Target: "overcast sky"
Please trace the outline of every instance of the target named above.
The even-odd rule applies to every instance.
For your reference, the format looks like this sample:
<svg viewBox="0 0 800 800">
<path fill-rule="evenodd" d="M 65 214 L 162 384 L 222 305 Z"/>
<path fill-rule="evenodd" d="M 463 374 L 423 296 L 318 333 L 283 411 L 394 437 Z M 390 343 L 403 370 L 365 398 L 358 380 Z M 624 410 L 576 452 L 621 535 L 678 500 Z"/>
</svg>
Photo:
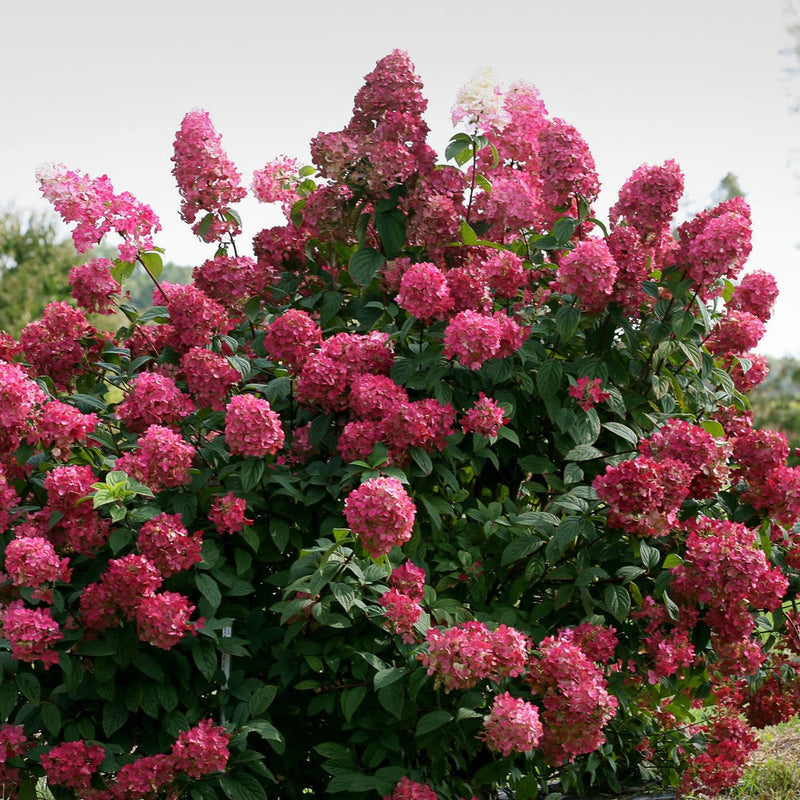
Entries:
<svg viewBox="0 0 800 800">
<path fill-rule="evenodd" d="M 92 0 L 38 0 L 34 3 L 6 3 L 0 18 L 0 207 L 45 209 L 34 180 L 35 167 L 52 160 L 94 175 L 107 174 L 117 191 L 128 190 L 155 209 L 164 228 L 158 240 L 169 260 L 192 266 L 213 255 L 211 248 L 198 242 L 178 216 L 179 198 L 170 172 L 173 136 L 188 109 L 206 109 L 248 184 L 253 171 L 281 153 L 308 161 L 308 142 L 317 132 L 341 129 L 349 119 L 354 95 L 377 60 L 395 48 L 407 50 L 425 86 L 432 146 L 442 154 L 452 130 L 448 119 L 456 91 L 479 70 L 490 66 L 502 82 L 524 79 L 537 85 L 550 112 L 577 126 L 592 149 L 603 188 L 597 210 L 602 219 L 622 183 L 638 165 L 674 158 L 686 173 L 686 213 L 708 206 L 713 189 L 728 172 L 736 173 L 753 209 L 754 249 L 747 269 L 765 269 L 776 275 L 783 295 L 759 350 L 769 355 L 800 355 L 796 304 L 800 296 L 800 179 L 789 166 L 793 147 L 800 150 L 800 116 L 789 113 L 793 99 L 784 79 L 787 15 L 784 1 L 675 0 L 665 3 L 631 0 L 553 2 L 408 0 L 396 4 L 309 0 L 293 3 L 242 0 L 227 6 L 202 0 L 138 0 L 134 5 Z M 245 237 L 279 221 L 274 211 L 249 200 L 241 203 Z"/>
</svg>

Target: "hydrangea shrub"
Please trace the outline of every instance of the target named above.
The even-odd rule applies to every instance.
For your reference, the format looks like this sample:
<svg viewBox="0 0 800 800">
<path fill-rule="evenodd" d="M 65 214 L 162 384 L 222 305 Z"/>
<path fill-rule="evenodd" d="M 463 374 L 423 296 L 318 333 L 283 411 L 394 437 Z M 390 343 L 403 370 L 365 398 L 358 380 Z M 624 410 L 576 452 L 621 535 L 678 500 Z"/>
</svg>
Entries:
<svg viewBox="0 0 800 800">
<path fill-rule="evenodd" d="M 601 187 L 588 146 L 574 126 L 551 117 L 533 85 L 496 86 L 485 72 L 460 92 L 452 117 L 461 125 L 440 159 L 428 144 L 423 89 L 406 54 L 395 50 L 365 78 L 346 128 L 314 137 L 309 168 L 283 155 L 256 172 L 251 189 L 260 201 L 280 203 L 287 221 L 256 234 L 251 255 L 239 255 L 241 222 L 234 207 L 247 191 L 206 111 L 190 111 L 177 132 L 173 161 L 183 218 L 212 250 L 187 287 L 160 282 L 159 222 L 151 209 L 110 183 L 58 165 L 38 173 L 43 193 L 70 224 L 82 252 L 113 231 L 121 237 L 119 258 L 93 260 L 70 275 L 75 304 L 54 303 L 16 339 L 0 335 L 0 779 L 5 797 L 31 798 L 43 779 L 55 797 L 100 800 L 340 797 L 442 800 L 609 790 L 642 784 L 716 790 L 736 782 L 760 727 L 797 712 L 800 469 L 787 467 L 788 447 L 782 434 L 753 428 L 746 392 L 764 376 L 763 359 L 753 354 L 776 296 L 774 280 L 762 271 L 739 278 L 751 249 L 750 208 L 738 197 L 672 228 L 684 179 L 675 161 L 639 167 L 621 189 L 606 226 L 592 211 Z M 153 306 L 134 309 L 121 293 L 137 264 L 153 279 Z M 128 320 L 114 335 L 97 332 L 86 315 L 118 309 Z"/>
</svg>

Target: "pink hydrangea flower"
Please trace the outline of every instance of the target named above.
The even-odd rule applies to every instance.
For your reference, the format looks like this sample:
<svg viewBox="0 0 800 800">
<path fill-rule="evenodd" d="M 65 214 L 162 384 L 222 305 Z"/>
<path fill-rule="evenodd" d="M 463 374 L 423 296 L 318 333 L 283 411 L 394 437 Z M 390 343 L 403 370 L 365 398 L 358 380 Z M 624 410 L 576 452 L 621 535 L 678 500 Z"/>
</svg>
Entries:
<svg viewBox="0 0 800 800">
<path fill-rule="evenodd" d="M 195 608 L 183 594 L 168 591 L 144 596 L 135 610 L 138 639 L 161 649 L 169 650 L 180 642 L 188 632 L 194 634 L 201 623 L 190 623 L 189 619 Z"/>
<path fill-rule="evenodd" d="M 117 459 L 115 469 L 123 471 L 145 484 L 154 492 L 187 484 L 191 478 L 189 471 L 196 451 L 194 447 L 183 439 L 181 435 L 167 428 L 157 425 L 150 425 L 138 441 L 136 450 L 124 454 Z"/>
<path fill-rule="evenodd" d="M 57 466 L 46 474 L 44 483 L 48 498 L 48 506 L 66 515 L 71 515 L 82 499 L 88 497 L 92 490 L 92 485 L 98 480 L 90 466 L 83 465 Z M 91 503 L 83 505 L 87 512 L 91 510 Z"/>
<path fill-rule="evenodd" d="M 537 746 L 543 734 L 542 726 L 536 706 L 520 698 L 515 698 L 506 692 L 495 697 L 489 714 L 484 719 L 484 730 L 481 737 L 490 749 L 499 752 L 504 756 L 509 756 L 513 752 L 529 752 Z"/>
<path fill-rule="evenodd" d="M 601 390 L 602 382 L 599 378 L 591 379 L 586 376 L 577 379 L 576 384 L 569 387 L 569 396 L 578 399 L 581 408 L 585 411 L 606 400 L 612 395 Z"/>
<path fill-rule="evenodd" d="M 753 314 L 747 311 L 729 310 L 712 329 L 710 334 L 705 344 L 708 350 L 715 355 L 724 354 L 737 354 L 753 350 L 758 344 L 764 334 L 766 329 L 763 321 Z"/>
<path fill-rule="evenodd" d="M 400 282 L 400 288 L 395 301 L 403 308 L 411 314 L 424 322 L 429 322 L 435 319 L 443 319 L 453 304 L 445 274 L 432 263 L 423 262 L 411 265 L 404 273 Z"/>
<path fill-rule="evenodd" d="M 609 218 L 612 225 L 616 227 L 623 222 L 637 231 L 641 241 L 649 243 L 654 241 L 669 229 L 670 222 L 677 211 L 684 187 L 684 176 L 675 160 L 666 160 L 663 165 L 643 165 L 637 168 L 620 190 L 618 200 L 609 211 Z"/>
<path fill-rule="evenodd" d="M 111 274 L 113 262 L 105 258 L 95 258 L 84 264 L 73 266 L 69 274 L 69 283 L 71 287 L 71 292 L 78 305 L 86 312 L 110 315 L 116 311 L 112 298 L 121 292 L 121 287 Z"/>
<path fill-rule="evenodd" d="M 575 127 L 558 118 L 547 121 L 539 133 L 539 155 L 543 185 L 541 191 L 543 203 L 550 209 L 558 209 L 568 207 L 575 195 L 581 195 L 589 202 L 593 202 L 599 194 L 600 185 L 593 157 L 586 142 Z"/>
<path fill-rule="evenodd" d="M 162 283 L 161 288 L 166 296 L 166 305 L 169 313 L 171 328 L 169 343 L 178 353 L 184 353 L 194 347 L 207 347 L 213 336 L 227 333 L 234 326 L 223 306 L 195 286 Z M 165 300 L 160 291 L 155 290 L 153 296 L 153 304 L 164 304 Z"/>
<path fill-rule="evenodd" d="M 122 793 L 123 798 L 145 798 L 172 785 L 176 771 L 173 759 L 170 755 L 162 754 L 156 754 L 151 756 L 144 756 L 131 763 L 123 765 L 117 773 L 113 791 L 117 793 Z"/>
<path fill-rule="evenodd" d="M 92 778 L 105 757 L 105 749 L 98 745 L 88 745 L 82 740 L 75 740 L 62 743 L 53 747 L 41 756 L 41 763 L 47 775 L 48 782 L 56 785 L 65 786 L 79 792 L 90 788 Z"/>
<path fill-rule="evenodd" d="M 288 309 L 274 320 L 268 327 L 264 339 L 264 347 L 271 359 L 283 362 L 293 372 L 299 372 L 309 355 L 322 344 L 322 332 L 319 326 L 308 313 L 300 309 Z"/>
<path fill-rule="evenodd" d="M 72 235 L 76 249 L 82 253 L 97 245 L 108 232 L 114 230 L 125 240 L 119 247 L 120 258 L 131 263 L 135 261 L 139 252 L 153 250 L 153 234 L 161 229 L 160 222 L 150 207 L 141 203 L 128 192 L 116 194 L 107 175 L 92 179 L 88 174 L 68 170 L 63 164 L 51 164 L 37 170 L 36 177 L 43 195 L 52 205 L 66 223 L 77 222 Z"/>
<path fill-rule="evenodd" d="M 191 223 L 195 234 L 200 235 L 201 220 L 195 221 L 199 212 L 204 211 L 216 216 L 202 238 L 206 241 L 219 241 L 226 233 L 235 234 L 240 233 L 239 224 L 224 217 L 232 205 L 246 197 L 246 190 L 240 185 L 241 175 L 222 148 L 221 137 L 215 130 L 208 113 L 201 109 L 194 109 L 185 115 L 174 142 L 173 173 L 183 200 L 181 207 L 181 216 L 187 223 Z"/>
<path fill-rule="evenodd" d="M 197 778 L 224 770 L 230 756 L 228 744 L 231 735 L 220 726 L 215 726 L 210 719 L 204 719 L 194 727 L 180 733 L 171 751 L 175 768 L 186 773 L 193 778 Z"/>
<path fill-rule="evenodd" d="M 371 557 L 378 558 L 411 538 L 417 508 L 398 479 L 381 476 L 366 482 L 350 493 L 345 501 L 344 512 L 347 523 Z"/>
<path fill-rule="evenodd" d="M 246 456 L 261 456 L 275 454 L 283 446 L 285 437 L 279 415 L 273 411 L 267 401 L 249 394 L 235 395 L 228 404 L 225 425 L 225 438 L 229 451 L 234 454 Z"/>
<path fill-rule="evenodd" d="M 426 577 L 426 571 L 409 561 L 405 561 L 404 563 L 392 570 L 389 580 L 390 586 L 400 592 L 406 595 L 410 598 L 418 602 L 422 600 L 424 596 L 424 585 Z"/>
<path fill-rule="evenodd" d="M 193 347 L 182 355 L 180 364 L 185 381 L 199 408 L 208 407 L 217 411 L 225 410 L 227 397 L 232 389 L 241 379 L 241 375 L 227 360 L 224 356 L 202 347 Z"/>
<path fill-rule="evenodd" d="M 481 391 L 478 399 L 472 407 L 462 415 L 460 422 L 463 433 L 477 433 L 486 437 L 496 437 L 501 427 L 508 422 L 509 418 L 506 414 L 505 410 L 492 399 L 488 397 Z"/>
<path fill-rule="evenodd" d="M 779 292 L 774 276 L 767 272 L 758 270 L 743 276 L 739 284 L 735 287 L 733 295 L 728 304 L 729 309 L 749 312 L 766 323 L 771 316 L 772 311 Z"/>
<path fill-rule="evenodd" d="M 53 455 L 57 457 L 67 452 L 72 445 L 85 441 L 88 435 L 96 429 L 99 419 L 95 413 L 84 414 L 75 407 L 57 400 L 53 400 L 45 404 L 37 418 L 33 422 L 33 427 L 27 438 L 29 443 L 37 443 L 54 451 Z"/>
<path fill-rule="evenodd" d="M 245 499 L 236 497 L 231 491 L 224 496 L 216 497 L 208 515 L 218 532 L 231 534 L 240 532 L 246 526 L 253 524 L 253 520 L 246 518 L 247 503 Z"/>
<path fill-rule="evenodd" d="M 365 373 L 356 376 L 352 381 L 351 390 L 348 402 L 353 413 L 360 417 L 375 420 L 380 420 L 384 419 L 400 406 L 409 402 L 408 394 L 405 389 L 397 384 L 388 376 Z"/>
<path fill-rule="evenodd" d="M 131 554 L 120 558 L 110 560 L 101 578 L 101 584 L 108 593 L 104 593 L 96 599 L 110 599 L 127 617 L 134 618 L 137 609 L 145 597 L 152 596 L 161 585 L 163 578 L 156 566 L 144 555 Z"/>
<path fill-rule="evenodd" d="M 188 569 L 194 564 L 201 560 L 202 530 L 190 535 L 183 524 L 180 514 L 161 513 L 142 524 L 137 537 L 136 546 L 137 551 L 146 557 L 161 573 L 164 577 L 168 577 L 180 571 Z"/>
<path fill-rule="evenodd" d="M 192 275 L 195 286 L 230 311 L 235 314 L 249 298 L 256 296 L 259 292 L 260 280 L 256 261 L 248 256 L 233 257 L 225 255 L 218 255 L 214 258 L 204 261 L 202 265 L 193 269 Z"/>
<path fill-rule="evenodd" d="M 94 332 L 94 328 L 90 325 L 81 311 L 62 302 L 54 302 L 47 305 L 40 319 L 27 324 L 20 333 L 20 342 L 27 360 L 32 364 L 35 374 L 51 376 L 58 389 L 69 390 L 73 380 L 81 371 L 87 355 L 85 349 L 80 340 Z"/>
<path fill-rule="evenodd" d="M 3 636 L 10 642 L 12 658 L 25 662 L 41 661 L 46 670 L 59 661 L 59 653 L 51 647 L 63 638 L 59 624 L 53 619 L 50 608 L 26 608 L 21 601 L 13 601 L 0 612 L 0 626 Z"/>
<path fill-rule="evenodd" d="M 531 642 L 525 635 L 503 624 L 494 631 L 489 630 L 484 624 L 477 621 L 469 621 L 440 631 L 434 627 L 426 633 L 427 652 L 418 656 L 423 665 L 427 667 L 428 675 L 436 675 L 436 684 L 444 686 L 446 692 L 456 689 L 472 689 L 481 679 L 489 679 L 497 682 L 506 677 L 517 677 L 525 671 Z"/>
<path fill-rule="evenodd" d="M 438 796 L 430 787 L 427 783 L 423 784 L 414 781 L 406 777 L 402 777 L 395 787 L 391 795 L 386 795 L 382 800 L 438 800 Z"/>
<path fill-rule="evenodd" d="M 130 431 L 141 432 L 151 425 L 160 425 L 169 426 L 177 423 L 186 416 L 194 412 L 195 408 L 190 398 L 179 389 L 173 378 L 154 372 L 143 372 L 138 374 L 132 382 L 130 391 L 122 402 L 115 409 L 115 416 L 124 422 Z"/>
<path fill-rule="evenodd" d="M 465 310 L 457 314 L 449 323 L 445 330 L 443 355 L 449 358 L 457 357 L 462 365 L 474 370 L 480 369 L 485 361 L 496 356 L 500 348 L 502 332 L 501 324 L 495 318 L 469 310 Z"/>
<path fill-rule="evenodd" d="M 297 191 L 297 186 L 300 181 L 298 161 L 283 155 L 279 157 L 269 162 L 261 169 L 254 172 L 251 186 L 253 194 L 259 202 L 266 203 L 279 202 L 284 212 L 288 216 L 292 206 L 300 197 Z"/>
<path fill-rule="evenodd" d="M 59 559 L 51 542 L 42 537 L 26 537 L 14 539 L 6 546 L 4 569 L 14 585 L 19 586 L 39 588 L 44 584 L 51 584 L 57 581 L 70 582 L 72 572 L 67 558 Z"/>
<path fill-rule="evenodd" d="M 384 608 L 384 613 L 392 631 L 397 634 L 401 635 L 403 642 L 412 643 L 416 640 L 413 629 L 422 614 L 422 608 L 418 602 L 395 588 L 391 588 L 380 597 L 378 601 L 379 605 Z"/>
<path fill-rule="evenodd" d="M 575 295 L 580 299 L 583 306 L 589 314 L 598 314 L 606 308 L 611 299 L 611 295 L 618 269 L 605 241 L 601 239 L 585 239 L 578 242 L 574 249 L 565 254 L 561 259 L 558 266 L 558 281 L 561 293 Z"/>
</svg>

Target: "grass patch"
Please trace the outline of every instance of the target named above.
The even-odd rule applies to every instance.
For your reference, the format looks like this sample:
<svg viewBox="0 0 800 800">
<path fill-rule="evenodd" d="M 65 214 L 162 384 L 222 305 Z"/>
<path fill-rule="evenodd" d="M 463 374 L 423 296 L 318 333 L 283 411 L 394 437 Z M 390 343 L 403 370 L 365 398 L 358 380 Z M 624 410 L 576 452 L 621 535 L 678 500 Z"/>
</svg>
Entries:
<svg viewBox="0 0 800 800">
<path fill-rule="evenodd" d="M 739 785 L 718 796 L 698 794 L 685 798 L 685 800 L 800 800 L 800 717 L 796 717 L 788 722 L 762 730 L 759 735 L 760 742 L 758 750 L 754 753 Z"/>
</svg>

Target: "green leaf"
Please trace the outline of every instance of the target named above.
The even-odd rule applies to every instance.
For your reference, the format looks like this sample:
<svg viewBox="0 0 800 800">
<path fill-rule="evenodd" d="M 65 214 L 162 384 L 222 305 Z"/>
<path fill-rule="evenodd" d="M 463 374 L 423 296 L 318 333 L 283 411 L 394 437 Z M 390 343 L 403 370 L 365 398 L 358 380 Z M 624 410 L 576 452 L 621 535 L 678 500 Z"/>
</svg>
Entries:
<svg viewBox="0 0 800 800">
<path fill-rule="evenodd" d="M 215 580 L 210 576 L 204 573 L 198 572 L 195 576 L 195 582 L 198 589 L 202 595 L 208 602 L 212 613 L 219 607 L 222 597 L 218 586 Z"/>
<path fill-rule="evenodd" d="M 501 566 L 505 566 L 521 559 L 525 558 L 540 548 L 544 543 L 533 536 L 522 536 L 516 538 L 504 549 L 501 559 Z"/>
<path fill-rule="evenodd" d="M 566 306 L 562 306 L 556 313 L 555 319 L 556 329 L 563 344 L 571 340 L 577 330 L 581 318 L 580 309 L 576 307 Z"/>
<path fill-rule="evenodd" d="M 558 243 L 566 246 L 572 237 L 579 224 L 579 220 L 571 217 L 564 217 L 556 221 L 553 227 L 551 233 Z"/>
<path fill-rule="evenodd" d="M 163 269 L 163 261 L 160 253 L 153 251 L 147 252 L 140 252 L 139 257 L 148 272 L 149 272 L 153 279 L 158 280 L 162 273 Z"/>
<path fill-rule="evenodd" d="M 53 737 L 57 736 L 61 729 L 62 720 L 61 713 L 58 707 L 52 703 L 46 702 L 41 705 L 40 710 L 42 722 L 44 726 Z"/>
<path fill-rule="evenodd" d="M 603 452 L 591 445 L 585 444 L 580 444 L 568 451 L 565 455 L 565 459 L 569 461 L 585 461 L 603 457 L 604 456 Z"/>
<path fill-rule="evenodd" d="M 249 702 L 250 714 L 254 717 L 260 716 L 270 705 L 274 699 L 277 693 L 278 687 L 273 685 L 265 684 L 255 691 L 251 696 Z"/>
<path fill-rule="evenodd" d="M 367 694 L 367 687 L 363 686 L 358 686 L 345 690 L 342 694 L 340 700 L 341 708 L 346 720 L 349 722 Z"/>
<path fill-rule="evenodd" d="M 405 688 L 402 683 L 397 682 L 390 685 L 385 686 L 378 691 L 378 701 L 384 709 L 398 719 L 402 716 L 402 712 L 405 695 Z"/>
<path fill-rule="evenodd" d="M 640 550 L 640 557 L 643 564 L 648 570 L 657 566 L 658 566 L 661 556 L 660 551 L 656 548 L 652 547 L 643 541 L 639 544 Z"/>
<path fill-rule="evenodd" d="M 112 277 L 122 286 L 132 275 L 136 266 L 136 262 L 126 262 L 116 258 L 113 265 L 110 270 Z"/>
<path fill-rule="evenodd" d="M 630 594 L 625 587 L 617 585 L 611 585 L 605 588 L 604 596 L 604 600 L 609 612 L 621 622 L 626 618 L 630 610 L 631 604 Z"/>
<path fill-rule="evenodd" d="M 119 699 L 104 703 L 102 719 L 103 731 L 109 737 L 124 726 L 129 716 L 129 712 L 119 700 Z"/>
<path fill-rule="evenodd" d="M 262 458 L 248 457 L 242 463 L 240 473 L 241 484 L 244 491 L 251 491 L 259 484 L 263 476 L 265 468 L 265 463 Z"/>
<path fill-rule="evenodd" d="M 466 245 L 470 246 L 474 246 L 478 244 L 478 236 L 470 225 L 464 220 L 462 220 L 460 229 L 462 242 Z"/>
<path fill-rule="evenodd" d="M 418 466 L 424 475 L 430 475 L 433 469 L 433 463 L 428 453 L 420 447 L 410 447 L 408 451 L 416 465 Z"/>
<path fill-rule="evenodd" d="M 16 683 L 19 690 L 23 695 L 35 705 L 39 704 L 41 696 L 41 688 L 38 680 L 32 673 L 19 673 L 16 678 Z"/>
<path fill-rule="evenodd" d="M 551 359 L 542 363 L 536 375 L 536 383 L 538 392 L 543 399 L 554 397 L 558 393 L 563 373 L 563 369 L 560 362 Z"/>
<path fill-rule="evenodd" d="M 665 558 L 662 566 L 664 570 L 670 569 L 678 565 L 683 563 L 683 559 L 679 555 L 675 553 L 669 553 Z"/>
<path fill-rule="evenodd" d="M 706 420 L 701 423 L 702 428 L 712 436 L 717 439 L 725 439 L 725 432 L 723 427 L 719 422 L 712 420 Z"/>
<path fill-rule="evenodd" d="M 415 737 L 419 737 L 428 733 L 450 722 L 454 718 L 452 713 L 442 710 L 435 710 L 425 714 L 418 720 L 415 731 Z"/>
<path fill-rule="evenodd" d="M 354 253 L 349 262 L 349 272 L 350 276 L 354 282 L 362 286 L 368 286 L 374 277 L 379 268 L 385 263 L 386 259 L 383 255 L 372 248 L 368 247 L 362 247 Z"/>
<path fill-rule="evenodd" d="M 251 773 L 239 771 L 232 776 L 225 775 L 221 781 L 224 785 L 224 789 L 232 800 L 267 800 L 266 792 L 260 780 Z"/>
<path fill-rule="evenodd" d="M 623 424 L 615 422 L 604 422 L 602 427 L 621 438 L 628 443 L 634 445 L 634 446 L 638 444 L 639 438 L 635 431 Z"/>
<path fill-rule="evenodd" d="M 406 218 L 402 211 L 396 208 L 388 211 L 379 212 L 375 214 L 375 226 L 381 241 L 385 257 L 390 260 L 396 258 L 403 250 L 406 240 Z"/>
<path fill-rule="evenodd" d="M 375 690 L 379 690 L 385 686 L 389 686 L 402 678 L 408 671 L 403 667 L 389 667 L 391 668 L 382 669 L 376 672 L 373 681 Z"/>
</svg>

